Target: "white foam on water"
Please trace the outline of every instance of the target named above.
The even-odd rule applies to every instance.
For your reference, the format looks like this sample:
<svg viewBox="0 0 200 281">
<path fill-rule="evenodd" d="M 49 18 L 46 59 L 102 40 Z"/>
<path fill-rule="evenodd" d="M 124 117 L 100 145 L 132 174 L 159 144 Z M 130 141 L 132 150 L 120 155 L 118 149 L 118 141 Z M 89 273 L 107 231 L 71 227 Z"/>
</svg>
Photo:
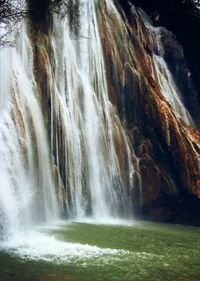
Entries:
<svg viewBox="0 0 200 281">
<path fill-rule="evenodd" d="M 135 220 L 131 219 L 121 219 L 109 217 L 104 217 L 96 219 L 97 218 L 93 218 L 85 217 L 87 218 L 83 218 L 80 220 L 78 219 L 73 221 L 73 222 L 78 223 L 92 224 L 99 225 L 110 225 L 117 226 L 115 225 L 124 226 L 132 226 L 137 225 L 140 223 Z"/>
<path fill-rule="evenodd" d="M 129 251 L 106 248 L 102 248 L 85 244 L 65 242 L 57 239 L 52 235 L 48 235 L 37 231 L 33 231 L 31 232 L 18 234 L 12 241 L 2 243 L 1 246 L 2 249 L 21 258 L 32 260 L 40 260 L 57 263 L 68 262 L 83 260 L 101 257 L 105 256 L 107 258 L 111 256 L 116 256 L 123 255 L 128 253 Z"/>
<path fill-rule="evenodd" d="M 49 223 L 43 223 L 34 227 L 34 229 L 40 232 L 46 231 L 57 230 L 64 228 L 65 228 L 73 223 L 71 222 L 73 221 L 67 220 L 54 220 L 56 221 L 52 221 Z"/>
</svg>

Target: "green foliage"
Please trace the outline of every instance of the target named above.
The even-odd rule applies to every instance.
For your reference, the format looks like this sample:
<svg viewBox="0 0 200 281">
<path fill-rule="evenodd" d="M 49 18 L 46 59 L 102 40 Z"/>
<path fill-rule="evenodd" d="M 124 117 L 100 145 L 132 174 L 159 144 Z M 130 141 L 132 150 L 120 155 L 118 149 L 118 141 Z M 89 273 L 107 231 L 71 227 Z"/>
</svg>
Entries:
<svg viewBox="0 0 200 281">
<path fill-rule="evenodd" d="M 61 1 L 56 1 L 54 0 L 52 4 L 52 10 L 58 14 L 61 18 L 63 18 L 67 15 L 68 17 L 70 29 L 71 33 L 78 35 L 80 25 L 79 18 L 80 18 L 79 11 L 80 11 L 79 6 L 79 0 L 71 0 L 65 1 L 67 0 Z"/>
<path fill-rule="evenodd" d="M 12 44 L 11 40 L 8 40 L 7 36 L 13 31 L 18 22 L 20 22 L 24 16 L 25 11 L 24 0 L 14 0 L 16 1 L 8 0 L 0 0 L 0 45 L 10 45 Z"/>
<path fill-rule="evenodd" d="M 37 23 L 41 23 L 45 20 L 46 16 L 50 13 L 54 13 L 58 14 L 63 19 L 67 14 L 71 31 L 71 32 L 77 35 L 79 28 L 79 0 L 0 0 L 0 45 L 8 45 L 11 43 L 8 38 L 8 36 L 13 30 L 15 26 L 23 20 L 30 18 Z"/>
</svg>

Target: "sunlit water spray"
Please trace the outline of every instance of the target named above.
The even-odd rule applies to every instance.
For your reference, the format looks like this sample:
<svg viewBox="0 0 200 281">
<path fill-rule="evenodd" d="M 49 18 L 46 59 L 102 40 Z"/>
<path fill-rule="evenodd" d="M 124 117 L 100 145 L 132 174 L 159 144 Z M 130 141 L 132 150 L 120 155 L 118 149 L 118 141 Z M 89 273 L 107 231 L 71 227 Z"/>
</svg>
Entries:
<svg viewBox="0 0 200 281">
<path fill-rule="evenodd" d="M 130 212 L 127 186 L 126 188 L 123 183 L 113 139 L 113 123 L 111 113 L 112 106 L 108 98 L 108 94 L 103 57 L 97 21 L 95 12 L 94 1 L 80 1 L 80 28 L 78 37 L 70 36 L 70 27 L 66 18 L 61 24 L 59 19 L 54 19 L 54 31 L 53 44 L 55 59 L 55 90 L 52 97 L 53 111 L 53 120 L 57 119 L 57 124 L 63 124 L 62 129 L 62 134 L 65 144 L 64 144 L 56 133 L 58 130 L 57 126 L 52 126 L 54 129 L 52 139 L 53 145 L 57 150 L 55 154 L 58 162 L 62 166 L 61 160 L 59 158 L 59 143 L 62 144 L 64 157 L 67 161 L 65 167 L 66 171 L 68 199 L 67 203 L 69 216 L 80 219 L 90 215 L 97 219 L 113 217 L 125 216 Z"/>
<path fill-rule="evenodd" d="M 2 247 L 13 255 L 19 256 L 19 257 L 31 260 L 40 260 L 57 263 L 72 263 L 84 260 L 85 261 L 92 258 L 98 258 L 103 257 L 104 260 L 108 259 L 113 259 L 114 255 L 115 257 L 123 255 L 128 254 L 128 251 L 122 250 L 112 249 L 106 248 L 102 248 L 95 246 L 85 245 L 77 243 L 64 242 L 57 239 L 52 234 L 51 236 L 40 232 L 28 232 L 24 235 L 16 236 L 14 237 L 14 241 L 7 243 L 3 243 Z"/>
<path fill-rule="evenodd" d="M 44 123 L 39 104 L 35 95 L 35 84 L 33 75 L 31 47 L 27 37 L 25 29 L 23 29 L 22 36 L 17 44 L 15 48 L 7 48 L 0 51 L 1 60 L 0 77 L 1 75 L 0 87 L 1 91 L 0 140 L 0 161 L 1 169 L 0 202 L 1 238 L 7 239 L 15 233 L 30 227 L 36 223 L 51 220 L 57 218 L 58 212 L 54 186 L 52 178 L 49 155 Z"/>
<path fill-rule="evenodd" d="M 51 132 L 51 139 L 48 140 L 48 129 L 41 109 L 42 107 L 34 72 L 32 43 L 29 38 L 25 26 L 23 26 L 15 47 L 1 50 L 0 85 L 0 103 L 1 108 L 0 117 L 0 173 L 2 181 L 0 187 L 0 239 L 12 241 L 17 248 L 18 234 L 24 244 L 27 231 L 39 224 L 47 224 L 59 218 L 60 210 L 65 206 L 62 214 L 79 221 L 85 219 L 89 216 L 98 221 L 112 223 L 113 219 L 116 225 L 118 217 L 130 215 L 130 207 L 127 187 L 123 183 L 113 137 L 112 106 L 108 99 L 108 95 L 102 50 L 93 1 L 80 1 L 81 26 L 78 38 L 73 38 L 67 18 L 62 21 L 58 18 L 54 17 L 53 35 L 51 41 L 55 65 L 50 63 L 48 67 L 50 68 L 48 80 L 52 82 L 51 103 Z M 130 165 L 132 170 L 130 148 L 125 140 L 125 145 Z M 54 167 L 59 173 L 59 182 L 55 181 Z"/>
</svg>

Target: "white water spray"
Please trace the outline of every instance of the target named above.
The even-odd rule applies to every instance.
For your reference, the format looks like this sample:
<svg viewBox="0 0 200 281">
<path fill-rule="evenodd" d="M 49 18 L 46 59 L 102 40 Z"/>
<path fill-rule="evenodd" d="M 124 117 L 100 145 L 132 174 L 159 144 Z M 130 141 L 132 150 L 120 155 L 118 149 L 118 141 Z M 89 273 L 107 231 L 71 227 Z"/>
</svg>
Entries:
<svg viewBox="0 0 200 281">
<path fill-rule="evenodd" d="M 1 75 L 0 87 L 1 91 L 0 136 L 0 159 L 1 171 L 0 198 L 1 237 L 7 238 L 18 232 L 30 227 L 36 223 L 48 221 L 56 218 L 58 214 L 58 210 L 55 193 L 55 190 L 52 178 L 48 147 L 43 119 L 38 101 L 35 94 L 35 84 L 33 76 L 33 71 L 31 47 L 24 27 L 22 31 L 21 42 L 17 43 L 16 48 L 8 48 L 0 51 L 1 61 L 0 77 Z"/>
<path fill-rule="evenodd" d="M 84 217 L 89 213 L 97 219 L 104 217 L 119 216 L 121 207 L 129 211 L 127 196 L 127 192 L 123 184 L 113 140 L 111 110 L 111 105 L 109 101 L 108 96 L 103 57 L 95 10 L 93 1 L 80 1 L 81 27 L 78 38 L 70 38 L 70 28 L 67 19 L 61 22 L 55 19 L 53 44 L 54 48 L 56 66 L 55 81 L 55 90 L 53 98 L 54 114 L 53 120 L 58 119 L 57 124 L 63 124 L 62 131 L 65 141 L 64 149 L 65 159 L 67 159 L 66 172 L 68 179 L 68 196 L 72 199 L 67 204 L 72 217 L 74 216 L 78 218 Z M 58 128 L 54 128 L 54 137 Z M 56 135 L 57 143 L 61 142 Z M 60 155 L 58 150 L 55 155 Z M 58 144 L 56 149 L 59 150 Z"/>
<path fill-rule="evenodd" d="M 26 28 L 22 28 L 20 37 L 15 47 L 1 50 L 0 87 L 0 100 L 1 104 L 0 121 L 0 155 L 1 177 L 2 181 L 0 185 L 0 212 L 1 238 L 6 239 L 21 231 L 31 228 L 39 223 L 49 222 L 59 217 L 59 210 L 63 209 L 64 215 L 77 219 L 85 218 L 89 215 L 96 219 L 117 217 L 129 214 L 128 192 L 123 183 L 113 138 L 113 124 L 111 110 L 112 106 L 108 99 L 108 95 L 102 51 L 95 10 L 94 2 L 82 0 L 80 4 L 81 26 L 78 38 L 73 38 L 70 31 L 70 26 L 66 17 L 62 22 L 59 18 L 54 17 L 53 37 L 49 38 L 53 53 L 47 66 L 49 68 L 48 79 L 52 85 L 50 94 L 51 112 L 51 124 L 47 124 L 42 113 L 38 88 L 34 74 L 33 51 L 34 42 L 29 39 Z M 48 131 L 52 138 L 48 140 Z M 55 170 L 58 176 L 55 182 Z M 36 77 L 41 73 L 35 73 Z M 131 154 L 128 150 L 127 155 Z"/>
</svg>

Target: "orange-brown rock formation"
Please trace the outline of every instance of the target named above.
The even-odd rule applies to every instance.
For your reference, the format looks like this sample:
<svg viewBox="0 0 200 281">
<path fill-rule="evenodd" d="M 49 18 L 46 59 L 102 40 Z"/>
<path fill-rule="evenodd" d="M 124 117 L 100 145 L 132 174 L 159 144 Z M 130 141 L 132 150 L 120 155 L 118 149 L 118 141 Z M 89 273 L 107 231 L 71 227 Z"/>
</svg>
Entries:
<svg viewBox="0 0 200 281">
<path fill-rule="evenodd" d="M 102 3 L 100 9 L 104 9 L 104 13 L 99 13 L 99 21 L 106 65 L 110 96 L 111 101 L 117 106 L 119 116 L 125 125 L 126 130 L 129 135 L 139 161 L 139 166 L 142 182 L 140 187 L 135 186 L 135 190 L 133 193 L 133 200 L 141 203 L 135 204 L 137 210 L 141 211 L 143 215 L 157 219 L 177 220 L 177 217 L 181 217 L 185 220 L 186 216 L 190 216 L 190 213 L 195 213 L 196 207 L 199 211 L 200 201 L 196 198 L 200 198 L 200 133 L 194 128 L 186 124 L 182 118 L 176 114 L 176 111 L 163 95 L 157 78 L 154 74 L 153 52 L 155 52 L 156 44 L 154 34 L 149 34 L 149 30 L 145 24 L 141 14 L 136 11 L 133 14 L 132 19 L 128 21 L 123 13 L 120 15 Z M 198 220 L 197 214 L 195 219 Z"/>
</svg>

